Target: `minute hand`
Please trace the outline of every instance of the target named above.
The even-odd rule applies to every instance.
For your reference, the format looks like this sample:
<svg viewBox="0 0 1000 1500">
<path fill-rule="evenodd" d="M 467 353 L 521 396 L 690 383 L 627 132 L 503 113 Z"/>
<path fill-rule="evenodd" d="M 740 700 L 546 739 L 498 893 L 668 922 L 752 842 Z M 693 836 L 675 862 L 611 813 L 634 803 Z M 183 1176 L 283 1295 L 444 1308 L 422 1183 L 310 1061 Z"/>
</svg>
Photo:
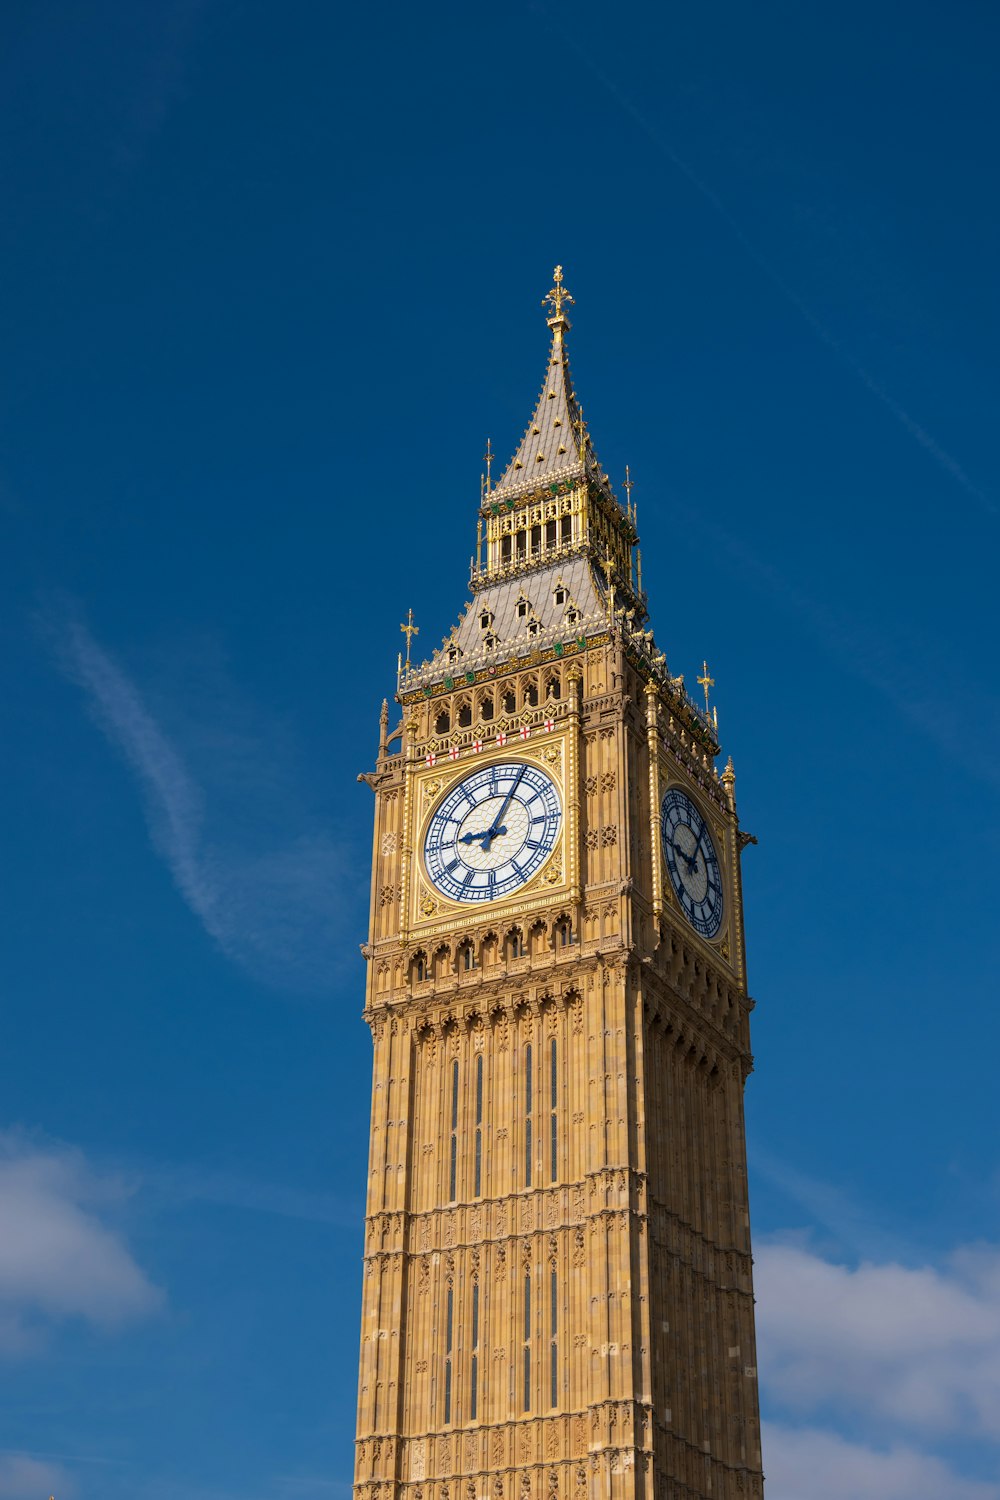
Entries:
<svg viewBox="0 0 1000 1500">
<path fill-rule="evenodd" d="M 484 852 L 488 852 L 494 837 L 498 836 L 503 818 L 518 786 L 524 774 L 526 768 L 523 764 L 491 826 L 487 831 L 483 845 Z"/>
</svg>

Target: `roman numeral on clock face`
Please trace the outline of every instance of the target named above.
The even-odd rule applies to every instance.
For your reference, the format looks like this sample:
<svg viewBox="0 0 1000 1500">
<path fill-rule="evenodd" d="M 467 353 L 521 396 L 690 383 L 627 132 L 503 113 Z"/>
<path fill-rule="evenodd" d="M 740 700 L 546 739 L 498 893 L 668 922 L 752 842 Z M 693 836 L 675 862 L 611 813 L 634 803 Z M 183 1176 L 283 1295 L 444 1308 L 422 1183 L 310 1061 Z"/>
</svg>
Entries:
<svg viewBox="0 0 1000 1500">
<path fill-rule="evenodd" d="M 712 938 L 721 930 L 724 913 L 721 873 L 715 848 L 705 820 L 692 799 L 679 786 L 671 786 L 663 795 L 660 808 L 661 840 L 664 863 L 680 907 L 689 921 L 701 935 Z"/>
<path fill-rule="evenodd" d="M 501 899 L 531 880 L 555 849 L 561 833 L 562 807 L 559 792 L 549 775 L 531 762 L 509 761 L 484 767 L 456 782 L 433 811 L 423 837 L 422 853 L 426 875 L 442 895 L 457 902 Z"/>
</svg>

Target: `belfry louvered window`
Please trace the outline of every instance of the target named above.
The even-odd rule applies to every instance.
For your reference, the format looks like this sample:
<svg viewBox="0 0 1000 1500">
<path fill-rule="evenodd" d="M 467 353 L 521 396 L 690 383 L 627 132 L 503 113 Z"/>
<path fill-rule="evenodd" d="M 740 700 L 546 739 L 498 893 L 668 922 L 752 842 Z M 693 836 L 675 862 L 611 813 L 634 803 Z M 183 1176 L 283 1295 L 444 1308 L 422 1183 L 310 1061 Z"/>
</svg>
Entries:
<svg viewBox="0 0 1000 1500">
<path fill-rule="evenodd" d="M 558 1324 L 558 1279 L 556 1270 L 552 1269 L 550 1275 L 550 1290 L 551 1298 L 550 1321 L 550 1407 L 558 1407 L 558 1350 L 557 1346 Z"/>
<path fill-rule="evenodd" d="M 552 1038 L 550 1044 L 550 1173 L 551 1181 L 558 1181 L 558 1089 L 557 1040 Z"/>
<path fill-rule="evenodd" d="M 459 1090 L 459 1065 L 457 1060 L 452 1063 L 451 1084 L 451 1117 L 449 1171 L 449 1201 L 455 1201 L 457 1194 L 457 1150 Z"/>
<path fill-rule="evenodd" d="M 525 1171 L 524 1186 L 532 1187 L 533 1119 L 532 1045 L 528 1043 L 525 1048 L 524 1093 L 524 1111 Z"/>
<path fill-rule="evenodd" d="M 481 1054 L 476 1059 L 475 1102 L 476 1118 L 474 1144 L 474 1197 L 480 1197 L 482 1192 L 482 1130 L 483 1108 L 483 1058 Z"/>
<path fill-rule="evenodd" d="M 474 1421 L 478 1420 L 479 1348 L 479 1312 L 480 1294 L 479 1281 L 473 1281 L 472 1297 L 471 1356 L 470 1373 L 470 1420 Z"/>
<path fill-rule="evenodd" d="M 531 1408 L 531 1277 L 529 1272 L 524 1278 L 524 1295 L 523 1354 L 523 1409 L 528 1412 Z"/>
<path fill-rule="evenodd" d="M 446 1307 L 446 1330 L 444 1404 L 444 1424 L 450 1424 L 452 1417 L 452 1359 L 454 1324 L 454 1291 L 450 1285 L 447 1290 Z"/>
</svg>

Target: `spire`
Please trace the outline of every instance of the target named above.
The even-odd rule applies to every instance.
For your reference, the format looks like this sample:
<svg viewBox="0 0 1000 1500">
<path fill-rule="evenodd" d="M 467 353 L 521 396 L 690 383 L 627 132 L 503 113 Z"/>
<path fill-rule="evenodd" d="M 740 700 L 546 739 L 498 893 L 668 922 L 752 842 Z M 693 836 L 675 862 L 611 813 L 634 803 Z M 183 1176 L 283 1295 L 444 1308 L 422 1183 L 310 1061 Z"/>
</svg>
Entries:
<svg viewBox="0 0 1000 1500">
<path fill-rule="evenodd" d="M 564 337 L 572 325 L 564 309 L 575 301 L 564 285 L 562 266 L 555 266 L 553 286 L 542 300 L 542 306 L 552 310 L 546 324 L 553 333 L 546 373 L 532 419 L 517 450 L 489 498 L 495 502 L 511 499 L 540 485 L 588 478 L 613 499 L 610 483 L 599 465 L 572 382 Z"/>
</svg>

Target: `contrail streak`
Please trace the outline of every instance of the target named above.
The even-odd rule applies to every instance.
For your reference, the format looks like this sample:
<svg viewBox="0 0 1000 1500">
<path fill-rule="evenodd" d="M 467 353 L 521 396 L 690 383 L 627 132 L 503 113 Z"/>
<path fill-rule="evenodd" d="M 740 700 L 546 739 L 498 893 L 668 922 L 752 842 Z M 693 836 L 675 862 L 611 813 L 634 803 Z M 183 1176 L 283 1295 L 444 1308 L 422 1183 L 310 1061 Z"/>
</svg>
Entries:
<svg viewBox="0 0 1000 1500">
<path fill-rule="evenodd" d="M 868 390 L 955 482 L 989 514 L 996 514 L 999 506 L 973 482 L 959 463 L 879 382 L 823 323 L 773 266 L 748 236 L 718 193 L 681 158 L 665 137 L 641 112 L 617 82 L 584 50 L 573 36 L 560 32 L 561 40 L 569 44 L 623 111 L 717 214 L 754 264 L 796 310 L 816 335 L 861 381 Z M 536 3 L 534 7 L 550 27 L 554 29 L 544 5 Z"/>
</svg>

